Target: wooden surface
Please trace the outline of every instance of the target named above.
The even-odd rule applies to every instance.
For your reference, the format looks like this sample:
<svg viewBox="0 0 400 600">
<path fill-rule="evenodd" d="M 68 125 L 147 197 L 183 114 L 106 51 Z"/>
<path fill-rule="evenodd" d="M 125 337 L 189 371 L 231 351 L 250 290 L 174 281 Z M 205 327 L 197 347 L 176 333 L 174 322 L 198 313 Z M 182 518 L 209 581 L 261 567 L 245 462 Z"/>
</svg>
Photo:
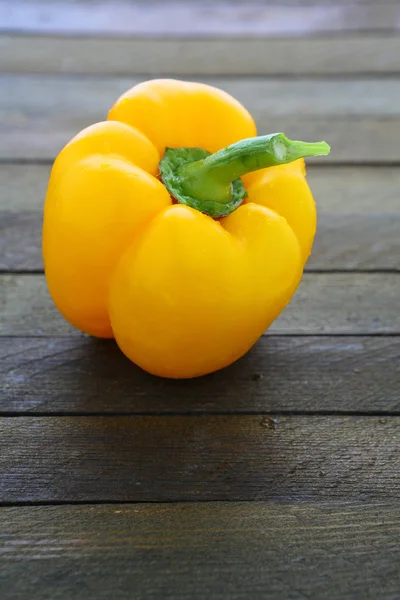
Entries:
<svg viewBox="0 0 400 600">
<path fill-rule="evenodd" d="M 400 162 L 400 148 L 398 142 L 398 132 L 400 128 L 400 80 L 372 78 L 353 80 L 349 78 L 332 79 L 322 78 L 315 79 L 243 78 L 202 77 L 201 80 L 221 88 L 238 98 L 251 112 L 255 118 L 260 133 L 283 131 L 293 139 L 315 140 L 328 139 L 333 148 L 329 158 L 322 157 L 309 163 L 320 162 L 324 165 L 336 163 L 354 163 L 367 162 L 373 164 Z M 134 84 L 142 81 L 147 77 L 114 77 L 40 76 L 12 74 L 0 76 L 0 159 L 29 160 L 52 160 L 66 142 L 82 128 L 106 118 L 108 110 L 119 95 Z M 400 44 L 397 53 L 400 62 Z"/>
<path fill-rule="evenodd" d="M 98 35 L 107 36 L 120 35 L 155 36 L 159 35 L 171 37 L 180 36 L 229 37 L 280 36 L 289 35 L 310 36 L 328 33 L 346 34 L 350 32 L 397 33 L 400 22 L 400 6 L 393 0 L 383 0 L 365 5 L 346 3 L 337 0 L 321 6 L 321 0 L 308 0 L 304 2 L 266 3 L 261 0 L 252 0 L 245 2 L 219 0 L 208 3 L 202 1 L 173 0 L 167 3 L 160 0 L 141 1 L 133 3 L 126 0 L 118 0 L 118 11 L 111 0 L 81 1 L 58 0 L 52 3 L 48 0 L 32 2 L 24 0 L 13 0 L 13 4 L 3 0 L 0 3 L 0 22 L 2 31 L 13 32 L 23 27 L 25 32 L 73 35 Z"/>
<path fill-rule="evenodd" d="M 318 416 L 282 416 L 275 420 L 254 415 L 240 415 L 152 416 L 51 417 L 3 417 L 0 422 L 0 503 L 100 501 L 120 501 L 147 502 L 213 500 L 305 500 L 326 498 L 335 499 L 386 499 L 388 489 L 393 496 L 400 496 L 400 454 L 398 444 L 400 429 L 400 417 Z"/>
<path fill-rule="evenodd" d="M 172 39 L 168 36 L 151 39 L 132 37 L 126 39 L 47 36 L 39 37 L 3 35 L 0 42 L 0 69 L 6 72 L 23 73 L 27 70 L 32 73 L 120 74 L 157 76 L 166 74 L 175 76 L 236 75 L 338 75 L 392 74 L 400 72 L 400 40 L 398 35 L 386 35 L 382 33 L 373 35 L 306 38 L 294 39 L 285 37 L 281 38 L 198 39 L 192 38 Z"/>
<path fill-rule="evenodd" d="M 134 596 L 137 600 L 210 598 L 239 600 L 273 598 L 326 600 L 396 598 L 398 575 L 393 557 L 398 549 L 400 513 L 398 505 L 378 502 L 281 504 L 275 503 L 213 503 L 81 506 L 14 508 L 3 509 L 3 559 L 6 570 L 0 580 L 1 597 L 26 598 L 33 600 L 57 600 L 63 598 L 107 600 L 111 597 L 129 600 Z"/>
<path fill-rule="evenodd" d="M 400 270 L 400 204 L 399 200 L 400 172 L 397 167 L 339 167 L 335 169 L 312 165 L 308 167 L 308 181 L 317 201 L 318 209 L 318 229 L 313 252 L 306 267 L 306 271 L 323 270 Z M 0 270 L 24 271 L 39 271 L 43 269 L 41 246 L 41 233 L 43 202 L 51 165 L 25 164 L 7 164 L 0 164 Z"/>
<path fill-rule="evenodd" d="M 313 273 L 305 274 L 294 298 L 268 330 L 269 333 L 300 334 L 400 334 L 400 314 L 399 310 L 400 284 L 400 273 Z M 0 275 L 1 301 L 0 305 L 3 316 L 0 333 L 7 336 L 44 336 L 49 335 L 80 336 L 81 334 L 66 322 L 54 306 L 49 295 L 44 276 L 40 274 L 25 274 L 21 275 Z"/>
<path fill-rule="evenodd" d="M 253 1 L 111 0 L 0 0 L 0 463 L 0 596 L 2 600 L 204 599 L 397 600 L 400 587 L 399 550 L 400 445 L 400 154 L 398 136 L 400 128 L 400 5 L 393 0 L 317 0 Z M 293 300 L 251 352 L 226 370 L 191 381 L 168 381 L 148 375 L 127 360 L 112 341 L 94 340 L 72 329 L 56 311 L 46 290 L 41 253 L 42 206 L 51 165 L 60 148 L 82 128 L 104 118 L 115 99 L 133 84 L 153 76 L 173 76 L 209 82 L 235 95 L 255 115 L 260 133 L 282 130 L 292 138 L 325 139 L 333 146 L 330 158 L 308 161 L 308 179 L 318 205 L 318 233 L 304 279 Z"/>
<path fill-rule="evenodd" d="M 149 375 L 132 365 L 121 353 L 113 341 L 92 340 L 86 337 L 15 337 L 3 339 L 0 368 L 3 387 L 0 393 L 1 411 L 6 414 L 193 414 L 227 413 L 290 414 L 312 413 L 317 414 L 400 414 L 399 375 L 400 338 L 396 336 L 289 336 L 266 336 L 242 359 L 224 371 L 190 381 L 177 381 L 163 380 Z"/>
</svg>

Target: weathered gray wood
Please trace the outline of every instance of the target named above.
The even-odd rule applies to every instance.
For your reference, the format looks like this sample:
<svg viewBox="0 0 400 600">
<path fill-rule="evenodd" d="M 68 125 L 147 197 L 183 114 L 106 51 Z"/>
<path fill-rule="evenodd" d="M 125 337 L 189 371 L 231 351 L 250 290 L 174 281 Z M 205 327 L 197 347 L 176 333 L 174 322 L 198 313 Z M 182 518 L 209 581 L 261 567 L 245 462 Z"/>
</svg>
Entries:
<svg viewBox="0 0 400 600">
<path fill-rule="evenodd" d="M 246 503 L 210 503 L 56 507 L 4 508 L 0 510 L 3 570 L 0 586 L 2 600 L 86 600 L 90 598 L 124 600 L 136 600 L 181 599 L 217 599 L 246 600 L 250 599 L 339 600 L 354 598 L 392 600 L 397 597 L 399 587 L 398 548 L 400 513 L 398 505 L 375 503 L 307 503 L 300 504 Z"/>
<path fill-rule="evenodd" d="M 281 416 L 276 423 L 270 417 L 250 416 L 208 416 L 197 416 L 19 417 L 0 419 L 0 503 L 30 502 L 123 501 L 243 500 L 374 499 L 398 498 L 400 493 L 400 417 Z"/>
<path fill-rule="evenodd" d="M 20 214 L 30 211 L 38 216 L 42 213 L 44 199 L 46 192 L 47 184 L 51 169 L 51 165 L 25 164 L 7 164 L 0 164 L 0 209 L 3 213 Z"/>
<path fill-rule="evenodd" d="M 302 115 L 300 111 L 292 116 L 277 116 L 269 119 L 266 112 L 253 110 L 259 129 L 260 134 L 270 133 L 280 129 L 291 139 L 314 140 L 325 139 L 332 145 L 332 153 L 327 157 L 318 157 L 309 161 L 314 163 L 325 164 L 346 163 L 391 164 L 400 162 L 400 151 L 396 134 L 400 129 L 400 117 L 357 117 L 330 115 L 322 116 Z M 83 128 L 99 120 L 104 120 L 106 112 L 99 113 L 94 120 L 86 118 L 83 109 L 79 117 L 68 122 L 68 112 L 56 121 L 52 120 L 50 114 L 42 119 L 21 117 L 21 113 L 16 116 L 11 116 L 8 123 L 0 125 L 1 142 L 0 147 L 0 160 L 14 161 L 26 160 L 53 160 L 66 143 Z"/>
<path fill-rule="evenodd" d="M 95 414 L 108 413 L 136 414 L 147 413 L 237 413 L 318 412 L 339 411 L 352 413 L 369 412 L 388 414 L 400 411 L 400 337 L 294 337 L 264 336 L 250 353 L 229 368 L 209 376 L 189 381 L 170 381 L 153 377 L 133 365 L 119 350 L 114 342 L 79 338 L 3 338 L 0 343 L 0 413 L 43 414 L 61 413 Z"/>
<path fill-rule="evenodd" d="M 388 215 L 372 214 L 362 215 L 321 213 L 319 217 L 318 230 L 312 255 L 307 263 L 306 271 L 339 269 L 344 270 L 356 269 L 362 271 L 381 269 L 400 269 L 400 215 Z M 22 212 L 0 211 L 0 271 L 39 271 L 43 269 L 41 245 L 42 212 L 26 210 Z"/>
<path fill-rule="evenodd" d="M 398 197 L 400 186 L 400 171 L 396 168 L 328 168 L 309 166 L 308 179 L 318 205 L 318 230 L 313 253 L 306 267 L 308 271 L 326 269 L 356 269 L 360 270 L 377 269 L 400 269 L 400 203 Z M 46 165 L 25 165 L 3 164 L 0 168 L 0 270 L 41 270 L 43 266 L 41 247 L 41 233 L 43 205 L 50 168 Z"/>
<path fill-rule="evenodd" d="M 400 269 L 400 216 L 368 215 L 348 215 L 322 214 L 319 219 L 319 225 L 312 256 L 306 268 L 307 271 L 337 269 L 357 269 L 361 270 L 378 269 Z"/>
<path fill-rule="evenodd" d="M 369 334 L 400 333 L 400 314 L 399 309 L 400 287 L 400 274 L 343 273 L 319 274 L 304 274 L 303 280 L 292 301 L 270 328 L 269 332 L 279 334 Z M 3 322 L 0 329 L 1 336 L 30 336 L 80 335 L 60 315 L 49 297 L 44 275 L 1 275 L 0 280 L 0 308 L 3 315 Z"/>
<path fill-rule="evenodd" d="M 380 215 L 395 218 L 400 214 L 400 204 L 398 196 L 400 185 L 400 171 L 398 167 L 358 167 L 344 166 L 326 167 L 308 162 L 307 168 L 307 177 L 317 201 L 319 214 L 340 216 L 353 215 Z M 0 210 L 15 212 L 31 211 L 41 212 L 51 165 L 27 164 L 0 164 Z"/>
<path fill-rule="evenodd" d="M 0 164 L 0 270 L 6 270 L 10 269 L 39 270 L 43 268 L 41 245 L 41 234 L 43 206 L 50 170 L 50 166 L 34 165 L 26 165 Z"/>
<path fill-rule="evenodd" d="M 400 279 L 394 275 L 335 275 L 306 276 L 298 295 L 273 328 L 245 358 L 227 370 L 192 382 L 169 382 L 148 376 L 126 360 L 112 342 L 94 341 L 71 331 L 49 302 L 42 277 L 3 277 L 0 281 L 4 334 L 42 337 L 2 339 L 1 411 L 52 413 L 258 412 L 254 416 L 17 417 L 0 419 L 0 502 L 33 502 L 217 500 L 279 500 L 279 504 L 211 504 L 0 509 L 1 598 L 5 600 L 52 600 L 120 598 L 278 598 L 337 600 L 352 597 L 395 600 L 400 584 L 397 556 L 399 532 L 399 505 L 314 503 L 317 499 L 397 501 L 400 489 L 399 418 L 387 414 L 399 410 L 400 337 L 278 337 L 276 333 L 400 333 L 399 306 Z M 202 79 L 202 74 L 296 74 L 387 73 L 400 71 L 400 38 L 385 34 L 398 28 L 398 4 L 357 4 L 344 0 L 333 6 L 296 8 L 296 0 L 286 0 L 290 9 L 275 4 L 275 11 L 253 6 L 244 25 L 242 5 L 216 17 L 217 4 L 209 5 L 217 39 L 90 39 L 2 35 L 0 39 L 0 68 L 5 72 L 184 75 Z M 226 80 L 226 88 L 246 103 L 263 129 L 284 129 L 292 138 L 327 138 L 334 148 L 331 161 L 399 162 L 400 88 L 396 80 L 334 81 Z M 52 159 L 64 143 L 82 127 L 105 116 L 108 106 L 133 80 L 27 77 L 25 81 L 3 77 L 0 82 L 0 159 Z M 311 269 L 397 269 L 399 265 L 398 173 L 388 181 L 382 177 L 343 176 L 345 169 L 317 183 L 316 194 L 325 191 Z M 4 268 L 40 269 L 40 221 L 45 182 L 34 175 L 48 167 L 10 166 L 16 180 L 1 187 Z M 77 11 L 89 9 L 93 19 L 77 19 L 85 30 L 100 31 L 102 18 L 107 17 L 102 33 L 163 32 L 164 22 L 132 20 L 113 4 L 119 23 L 108 18 L 104 5 L 78 1 L 68 6 L 58 31 L 66 32 Z M 196 15 L 195 6 L 183 3 L 180 10 L 190 11 L 192 29 L 168 7 L 177 32 L 209 36 L 210 13 Z M 267 412 L 296 411 L 382 412 L 382 417 L 280 416 L 274 421 Z M 339 36 L 323 39 L 273 39 L 274 34 L 303 35 L 310 32 L 341 31 Z M 50 13 L 61 3 L 42 2 L 42 16 L 49 17 L 47 32 L 58 28 Z M 343 36 L 353 29 L 383 31 L 380 35 Z M 246 28 L 253 33 L 270 39 L 245 39 Z M 28 27 L 47 29 L 30 17 Z M 15 1 L 11 18 L 23 3 Z M 303 501 L 290 507 L 280 501 Z"/>
<path fill-rule="evenodd" d="M 195 36 L 276 36 L 299 35 L 307 36 L 328 33 L 369 32 L 395 32 L 400 26 L 400 8 L 398 4 L 384 0 L 374 4 L 344 4 L 338 1 L 322 5 L 316 1 L 301 5 L 279 4 L 273 5 L 254 0 L 237 2 L 218 0 L 211 3 L 204 0 L 176 0 L 165 3 L 160 0 L 153 2 L 132 2 L 121 0 L 116 4 L 110 0 L 93 1 L 82 0 L 71 2 L 67 0 L 57 2 L 13 0 L 11 7 L 9 0 L 1 0 L 0 5 L 0 28 L 1 32 L 95 35 L 115 35 L 182 36 L 186 37 Z"/>
<path fill-rule="evenodd" d="M 42 215 L 37 211 L 26 211 L 19 213 L 8 211 L 0 211 L 0 270 L 22 271 L 31 270 L 35 271 L 43 269 L 43 264 L 41 248 L 41 233 Z"/>
<path fill-rule="evenodd" d="M 4 72 L 38 73 L 123 74 L 135 75 L 139 74 L 187 76 L 200 75 L 273 75 L 279 74 L 308 75 L 391 73 L 400 71 L 400 38 L 396 35 L 358 35 L 320 38 L 204 39 L 185 38 L 179 39 L 154 39 L 135 37 L 125 39 L 34 36 L 3 34 L 0 38 L 0 70 Z"/>
<path fill-rule="evenodd" d="M 269 115 L 270 121 L 287 116 L 314 116 L 323 118 L 338 116 L 353 118 L 368 117 L 399 118 L 400 108 L 397 103 L 400 98 L 400 82 L 395 78 L 382 79 L 373 77 L 359 79 L 343 78 L 336 79 L 322 78 L 281 79 L 273 77 L 269 78 L 212 77 L 203 76 L 199 79 L 204 83 L 219 87 L 231 94 L 244 104 L 253 114 Z M 108 76 L 101 77 L 89 76 L 84 78 L 71 75 L 64 76 L 31 74 L 22 75 L 1 74 L 0 78 L 1 88 L 0 105 L 6 116 L 15 116 L 14 126 L 18 126 L 17 115 L 28 117 L 32 115 L 39 119 L 62 119 L 61 123 L 72 123 L 76 122 L 80 125 L 87 121 L 91 123 L 106 116 L 108 111 L 119 95 L 134 85 L 146 80 L 147 76 L 134 77 Z M 192 75 L 183 80 L 198 80 Z"/>
<path fill-rule="evenodd" d="M 326 139 L 332 146 L 331 156 L 318 159 L 321 163 L 340 161 L 364 161 L 379 162 L 400 160 L 400 151 L 397 132 L 400 128 L 400 81 L 389 79 L 345 80 L 292 80 L 241 78 L 201 78 L 201 80 L 226 90 L 243 103 L 256 119 L 260 133 L 283 131 L 293 139 L 315 140 Z M 106 117 L 108 111 L 119 95 L 144 78 L 87 77 L 83 78 L 73 77 L 2 75 L 0 79 L 0 159 L 52 159 L 71 138 L 83 128 Z"/>
</svg>

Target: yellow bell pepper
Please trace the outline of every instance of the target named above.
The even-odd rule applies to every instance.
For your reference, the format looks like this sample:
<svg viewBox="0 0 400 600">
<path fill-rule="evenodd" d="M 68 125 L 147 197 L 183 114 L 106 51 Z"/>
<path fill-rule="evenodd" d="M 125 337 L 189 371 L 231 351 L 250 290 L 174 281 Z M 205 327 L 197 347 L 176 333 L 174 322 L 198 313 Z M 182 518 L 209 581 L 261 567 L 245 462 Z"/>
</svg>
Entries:
<svg viewBox="0 0 400 600">
<path fill-rule="evenodd" d="M 303 157 L 329 153 L 329 146 L 323 142 L 312 144 L 290 141 L 282 134 L 257 137 L 255 123 L 245 108 L 225 92 L 204 84 L 161 79 L 138 84 L 119 98 L 109 112 L 108 120 L 88 127 L 71 140 L 59 154 L 52 169 L 45 202 L 43 233 L 43 255 L 48 288 L 57 308 L 71 324 L 90 335 L 115 339 L 121 349 L 132 361 L 152 374 L 173 378 L 191 378 L 224 368 L 247 352 L 289 302 L 298 285 L 313 242 L 316 226 L 315 204 L 305 178 Z"/>
</svg>

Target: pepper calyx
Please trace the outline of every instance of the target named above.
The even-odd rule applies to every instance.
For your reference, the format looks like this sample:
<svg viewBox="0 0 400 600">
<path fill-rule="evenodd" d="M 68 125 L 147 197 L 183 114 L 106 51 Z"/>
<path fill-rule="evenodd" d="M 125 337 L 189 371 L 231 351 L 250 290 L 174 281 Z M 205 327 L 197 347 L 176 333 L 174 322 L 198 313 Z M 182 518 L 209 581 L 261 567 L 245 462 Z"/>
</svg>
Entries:
<svg viewBox="0 0 400 600">
<path fill-rule="evenodd" d="M 159 165 L 160 175 L 162 181 L 172 197 L 180 203 L 193 208 L 214 218 L 218 218 L 226 216 L 238 208 L 247 194 L 244 184 L 240 178 L 233 181 L 230 185 L 230 191 L 231 199 L 227 202 L 219 202 L 212 198 L 208 199 L 204 198 L 197 198 L 186 191 L 183 177 L 181 175 L 181 168 L 188 164 L 203 160 L 212 154 L 205 149 L 196 147 L 176 148 L 171 148 L 167 147 L 163 157 Z"/>
<path fill-rule="evenodd" d="M 251 172 L 277 165 L 289 163 L 300 158 L 330 154 L 330 146 L 325 142 L 316 142 L 312 143 L 290 140 L 282 132 L 241 140 L 212 154 L 201 148 L 167 148 L 159 166 L 161 179 L 172 196 L 179 202 L 214 217 L 223 217 L 233 212 L 247 195 L 246 190 L 240 177 Z"/>
</svg>

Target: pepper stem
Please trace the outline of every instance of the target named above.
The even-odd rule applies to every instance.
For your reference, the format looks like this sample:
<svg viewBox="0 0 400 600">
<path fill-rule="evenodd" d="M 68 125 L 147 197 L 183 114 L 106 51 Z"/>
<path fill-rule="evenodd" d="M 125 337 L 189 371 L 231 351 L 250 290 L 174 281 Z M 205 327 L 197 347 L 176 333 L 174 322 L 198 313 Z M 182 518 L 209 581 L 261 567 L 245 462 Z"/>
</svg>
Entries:
<svg viewBox="0 0 400 600">
<path fill-rule="evenodd" d="M 272 166 L 291 162 L 302 157 L 325 155 L 330 153 L 330 146 L 325 142 L 310 143 L 289 140 L 282 132 L 242 140 L 213 154 L 201 148 L 167 148 L 159 166 L 161 179 L 172 196 L 179 202 L 216 218 L 226 216 L 235 210 L 248 194 L 240 177 L 247 173 Z"/>
<path fill-rule="evenodd" d="M 180 179 L 183 193 L 200 201 L 212 200 L 217 203 L 229 203 L 232 198 L 232 192 L 231 183 L 247 173 L 280 164 L 288 163 L 303 157 L 325 155 L 329 154 L 330 148 L 326 142 L 310 143 L 290 140 L 281 133 L 244 139 L 200 160 L 184 164 L 179 169 L 177 173 Z"/>
</svg>

